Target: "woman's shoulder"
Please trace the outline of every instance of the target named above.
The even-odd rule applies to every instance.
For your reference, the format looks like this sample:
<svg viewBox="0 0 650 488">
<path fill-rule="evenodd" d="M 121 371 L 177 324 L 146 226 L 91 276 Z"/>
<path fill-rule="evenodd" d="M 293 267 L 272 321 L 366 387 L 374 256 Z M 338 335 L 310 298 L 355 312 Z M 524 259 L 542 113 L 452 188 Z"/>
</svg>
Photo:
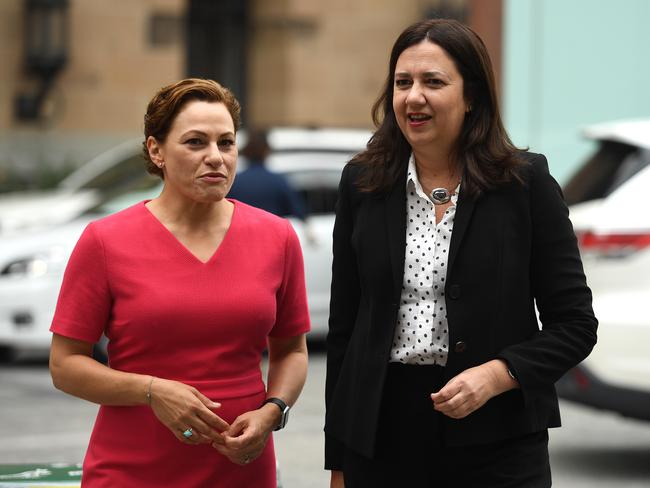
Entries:
<svg viewBox="0 0 650 488">
<path fill-rule="evenodd" d="M 518 168 L 519 174 L 522 178 L 522 180 L 528 183 L 537 175 L 543 174 L 549 172 L 548 162 L 544 154 L 532 152 L 527 150 L 521 150 L 517 152 L 517 156 L 521 162 Z"/>
<path fill-rule="evenodd" d="M 547 164 L 545 155 L 540 153 L 536 153 L 531 151 L 525 150 L 517 150 L 517 156 L 525 163 L 529 165 Z"/>
<path fill-rule="evenodd" d="M 231 199 L 229 200 L 235 204 L 235 210 L 240 218 L 249 224 L 254 226 L 258 226 L 276 231 L 287 226 L 287 219 L 278 216 L 267 211 L 250 205 L 235 199 Z"/>
<path fill-rule="evenodd" d="M 108 235 L 127 232 L 131 229 L 142 229 L 142 220 L 145 219 L 148 211 L 145 206 L 146 201 L 142 201 L 117 212 L 93 220 L 89 225 L 97 232 Z"/>
<path fill-rule="evenodd" d="M 252 206 L 234 199 L 229 200 L 235 204 L 235 215 L 237 232 L 235 234 L 238 238 L 247 243 L 254 242 L 260 244 L 267 250 L 276 249 L 284 249 L 289 243 L 299 242 L 299 238 L 290 221 L 286 218 L 280 217 L 261 209 Z"/>
</svg>

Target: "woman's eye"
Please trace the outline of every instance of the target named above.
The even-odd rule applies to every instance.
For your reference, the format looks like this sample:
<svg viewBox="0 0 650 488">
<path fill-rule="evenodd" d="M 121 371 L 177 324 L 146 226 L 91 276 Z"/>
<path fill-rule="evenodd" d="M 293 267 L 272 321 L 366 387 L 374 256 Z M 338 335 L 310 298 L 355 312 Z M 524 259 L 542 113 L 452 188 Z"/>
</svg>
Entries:
<svg viewBox="0 0 650 488">
<path fill-rule="evenodd" d="M 427 84 L 428 84 L 435 87 L 443 86 L 444 84 L 442 80 L 438 79 L 429 79 L 427 80 Z"/>
<path fill-rule="evenodd" d="M 399 79 L 395 80 L 395 86 L 401 88 L 409 86 L 411 84 L 411 80 L 405 79 Z"/>
<path fill-rule="evenodd" d="M 185 143 L 191 146 L 197 146 L 203 144 L 203 142 L 201 139 L 197 138 L 192 138 L 187 140 L 186 139 Z"/>
<path fill-rule="evenodd" d="M 225 147 L 229 148 L 235 145 L 235 141 L 231 139 L 225 139 L 219 142 L 219 146 Z"/>
</svg>

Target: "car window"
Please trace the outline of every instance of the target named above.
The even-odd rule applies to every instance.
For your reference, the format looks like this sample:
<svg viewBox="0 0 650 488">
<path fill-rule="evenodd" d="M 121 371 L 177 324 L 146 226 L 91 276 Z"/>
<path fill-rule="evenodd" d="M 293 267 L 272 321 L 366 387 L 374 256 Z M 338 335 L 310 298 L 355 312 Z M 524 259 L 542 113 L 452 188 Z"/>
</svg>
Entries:
<svg viewBox="0 0 650 488">
<path fill-rule="evenodd" d="M 302 195 L 309 215 L 321 215 L 334 213 L 337 197 L 338 186 L 343 168 L 348 161 L 354 156 L 354 152 L 344 151 L 297 151 L 293 152 L 275 152 L 269 157 L 268 164 L 269 169 L 285 175 L 292 187 Z"/>
<path fill-rule="evenodd" d="M 596 199 L 604 198 L 650 163 L 650 153 L 633 145 L 610 141 L 602 141 L 598 148 L 580 167 L 563 188 L 566 202 L 570 205 Z"/>
<path fill-rule="evenodd" d="M 135 181 L 141 180 L 146 171 L 144 165 L 143 157 L 139 154 L 134 154 L 133 156 L 124 159 L 111 166 L 83 184 L 80 188 L 87 189 L 93 189 L 101 191 L 111 191 L 117 188 L 130 186 Z"/>
<path fill-rule="evenodd" d="M 105 192 L 101 197 L 99 202 L 93 207 L 89 209 L 86 213 L 96 215 L 107 215 L 117 212 L 144 200 L 149 200 L 158 196 L 162 189 L 162 183 L 160 178 L 148 176 L 135 181 L 128 190 Z"/>
<path fill-rule="evenodd" d="M 332 170 L 294 171 L 284 173 L 291 186 L 302 195 L 304 201 L 309 215 L 318 215 L 334 213 L 341 171 L 337 169 L 330 169 Z"/>
</svg>

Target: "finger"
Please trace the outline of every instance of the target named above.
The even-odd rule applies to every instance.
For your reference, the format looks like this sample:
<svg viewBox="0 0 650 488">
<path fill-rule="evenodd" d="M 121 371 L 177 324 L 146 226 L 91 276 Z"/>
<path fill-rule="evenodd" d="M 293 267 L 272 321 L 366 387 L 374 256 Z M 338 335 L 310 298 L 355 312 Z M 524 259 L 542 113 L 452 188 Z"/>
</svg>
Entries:
<svg viewBox="0 0 650 488">
<path fill-rule="evenodd" d="M 450 400 L 460 393 L 461 389 L 460 385 L 450 382 L 442 388 L 436 393 L 432 393 L 431 397 L 434 403 L 443 403 Z"/>
<path fill-rule="evenodd" d="M 230 457 L 234 455 L 234 453 L 224 444 L 220 444 L 212 442 L 212 447 L 218 452 L 226 457 L 230 458 Z"/>
<path fill-rule="evenodd" d="M 225 446 L 231 450 L 236 452 L 246 448 L 251 444 L 251 439 L 249 435 L 243 434 L 236 437 L 233 437 L 226 434 L 224 437 L 224 442 Z"/>
<path fill-rule="evenodd" d="M 239 433 L 235 436 L 230 435 L 227 433 L 224 434 L 224 444 L 234 452 L 249 452 L 257 447 L 263 441 L 257 430 L 248 428 Z"/>
<path fill-rule="evenodd" d="M 203 408 L 199 408 L 196 413 L 200 418 L 204 422 L 209 425 L 212 429 L 218 432 L 222 432 L 226 431 L 230 428 L 230 424 L 217 415 L 213 412 L 204 406 L 201 407 Z"/>
<path fill-rule="evenodd" d="M 212 447 L 216 449 L 218 452 L 226 457 L 235 464 L 241 465 L 248 464 L 251 460 L 252 462 L 253 456 L 248 456 L 241 452 L 234 451 L 223 446 L 219 445 L 212 444 Z"/>
<path fill-rule="evenodd" d="M 207 408 L 212 409 L 217 409 L 221 407 L 221 404 L 213 401 L 197 390 L 195 393 L 196 395 Z"/>
<path fill-rule="evenodd" d="M 201 442 L 216 440 L 219 435 L 219 432 L 216 432 L 210 425 L 203 421 L 200 415 L 193 418 L 187 422 L 187 425 L 191 426 L 193 434 L 189 439 L 197 440 L 197 439 Z"/>
<path fill-rule="evenodd" d="M 211 439 L 211 440 L 213 444 L 217 444 L 223 446 L 225 446 L 225 443 L 224 434 L 220 433 L 216 433 Z"/>
<path fill-rule="evenodd" d="M 222 419 L 211 412 L 201 408 L 196 411 L 194 416 L 190 422 L 199 428 L 200 432 L 216 439 L 217 435 L 226 430 L 230 427 L 229 424 Z"/>
<path fill-rule="evenodd" d="M 225 444 L 212 443 L 212 447 L 221 454 L 229 458 L 237 458 L 239 457 L 241 453 L 232 449 L 228 446 Z"/>
<path fill-rule="evenodd" d="M 437 396 L 434 394 L 431 395 L 431 398 L 435 407 L 443 406 L 444 405 L 453 400 L 460 392 L 460 390 L 456 395 L 452 396 L 447 395 L 443 396 Z"/>
<path fill-rule="evenodd" d="M 200 435 L 194 432 L 194 429 L 190 427 L 186 428 L 180 427 L 171 429 L 178 440 L 185 444 L 194 445 L 198 445 L 200 442 Z"/>
<path fill-rule="evenodd" d="M 439 411 L 446 412 L 451 412 L 458 408 L 467 401 L 467 398 L 463 395 L 459 393 L 459 394 L 448 400 L 443 402 L 437 402 L 439 403 L 434 402 L 434 409 Z"/>
<path fill-rule="evenodd" d="M 229 427 L 226 431 L 223 432 L 225 437 L 235 438 L 241 436 L 244 432 L 248 425 L 248 421 L 242 419 L 238 417 Z"/>
<path fill-rule="evenodd" d="M 445 408 L 440 410 L 444 415 L 457 419 L 466 417 L 470 413 L 472 412 L 471 403 L 467 400 L 453 406 L 449 405 Z"/>
</svg>

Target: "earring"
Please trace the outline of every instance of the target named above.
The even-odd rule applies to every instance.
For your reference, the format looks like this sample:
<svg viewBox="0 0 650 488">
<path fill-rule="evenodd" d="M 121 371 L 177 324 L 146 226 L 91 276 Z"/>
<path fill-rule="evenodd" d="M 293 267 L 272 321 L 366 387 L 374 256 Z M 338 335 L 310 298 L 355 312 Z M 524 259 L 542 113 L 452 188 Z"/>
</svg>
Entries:
<svg viewBox="0 0 650 488">
<path fill-rule="evenodd" d="M 161 161 L 158 165 L 159 168 L 162 169 L 164 165 L 164 161 Z"/>
<path fill-rule="evenodd" d="M 472 111 L 472 107 L 470 103 L 466 109 L 466 113 L 468 113 Z"/>
</svg>

